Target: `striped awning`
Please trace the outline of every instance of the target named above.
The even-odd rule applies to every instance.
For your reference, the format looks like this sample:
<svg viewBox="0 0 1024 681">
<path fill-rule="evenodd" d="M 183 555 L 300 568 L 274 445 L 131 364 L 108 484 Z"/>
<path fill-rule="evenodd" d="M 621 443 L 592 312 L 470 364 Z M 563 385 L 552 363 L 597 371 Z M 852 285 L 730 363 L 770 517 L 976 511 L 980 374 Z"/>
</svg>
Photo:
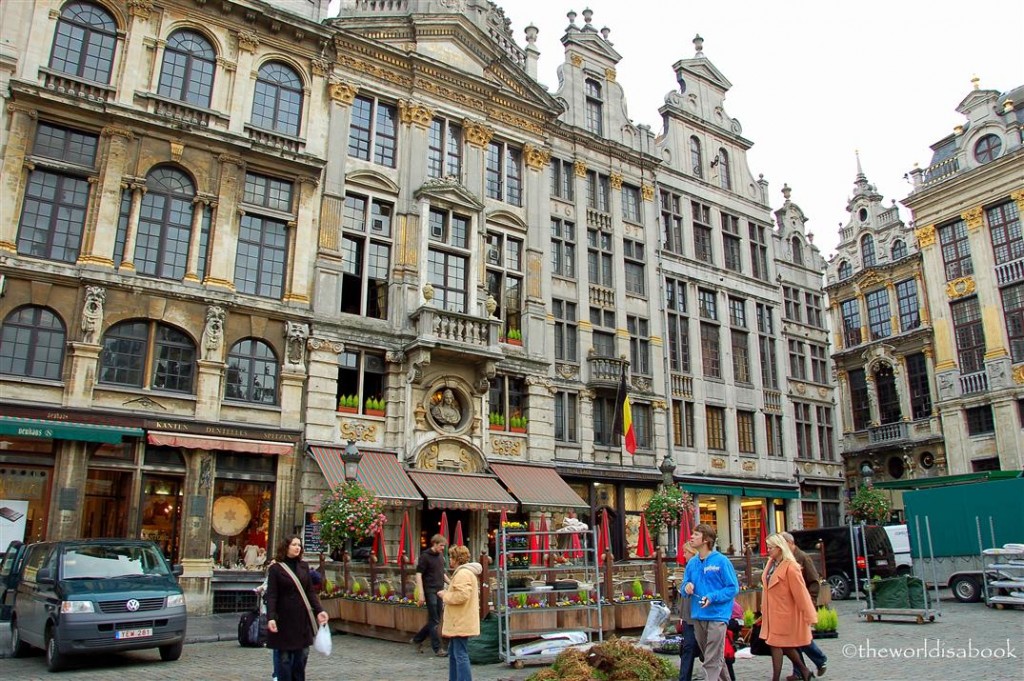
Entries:
<svg viewBox="0 0 1024 681">
<path fill-rule="evenodd" d="M 422 504 L 423 497 L 412 483 L 405 470 L 395 455 L 384 452 L 362 450 L 356 478 L 362 485 L 375 492 L 378 498 L 387 505 L 400 506 L 412 506 Z M 320 467 L 328 484 L 332 489 L 345 481 L 345 470 L 341 457 L 344 447 L 316 446 L 308 446 L 311 455 Z"/>
<path fill-rule="evenodd" d="M 515 512 L 518 508 L 518 502 L 506 492 L 494 476 L 482 475 L 411 470 L 408 475 L 426 498 L 430 509 L 458 509 L 496 511 L 506 510 Z"/>
<path fill-rule="evenodd" d="M 521 502 L 524 510 L 547 511 L 563 511 L 568 508 L 589 508 L 589 504 L 581 499 L 577 494 L 558 474 L 554 468 L 548 466 L 492 463 L 491 468 L 513 496 Z"/>
<path fill-rule="evenodd" d="M 147 431 L 147 443 L 158 446 L 177 447 L 188 449 L 199 449 L 211 451 L 224 451 L 268 455 L 286 455 L 292 453 L 295 448 L 295 444 L 258 440 L 216 437 L 156 431 Z"/>
</svg>

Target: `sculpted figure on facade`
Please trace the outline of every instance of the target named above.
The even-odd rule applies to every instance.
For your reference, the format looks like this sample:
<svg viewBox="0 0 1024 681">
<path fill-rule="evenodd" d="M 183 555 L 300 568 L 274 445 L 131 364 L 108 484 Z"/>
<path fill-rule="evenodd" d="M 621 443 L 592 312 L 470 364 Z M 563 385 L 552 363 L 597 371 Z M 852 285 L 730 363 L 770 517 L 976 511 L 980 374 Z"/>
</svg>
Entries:
<svg viewBox="0 0 1024 681">
<path fill-rule="evenodd" d="M 202 340 L 203 352 L 203 359 L 215 361 L 219 359 L 220 352 L 223 341 L 223 331 L 226 314 L 224 309 L 218 306 L 209 306 L 206 315 L 206 322 Z"/>
<path fill-rule="evenodd" d="M 307 340 L 309 336 L 309 329 L 308 325 L 302 323 L 287 321 L 285 325 L 286 341 L 287 345 L 286 358 L 289 365 L 300 368 L 304 366 L 304 351 Z"/>
<path fill-rule="evenodd" d="M 452 427 L 456 426 L 461 422 L 462 416 L 461 408 L 455 397 L 453 392 L 450 388 L 446 388 L 443 392 L 441 401 L 430 408 L 431 414 L 437 424 L 443 427 Z"/>
<path fill-rule="evenodd" d="M 86 291 L 81 323 L 82 335 L 82 343 L 97 344 L 99 340 L 102 327 L 103 313 L 103 307 L 105 300 L 105 289 L 98 286 L 87 286 Z"/>
</svg>

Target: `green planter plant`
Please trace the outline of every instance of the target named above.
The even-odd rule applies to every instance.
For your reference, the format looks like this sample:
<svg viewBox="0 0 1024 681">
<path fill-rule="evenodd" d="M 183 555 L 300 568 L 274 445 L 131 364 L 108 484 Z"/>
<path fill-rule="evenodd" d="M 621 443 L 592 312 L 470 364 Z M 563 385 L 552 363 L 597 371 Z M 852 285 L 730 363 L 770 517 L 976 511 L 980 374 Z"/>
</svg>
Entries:
<svg viewBox="0 0 1024 681">
<path fill-rule="evenodd" d="M 834 638 L 838 637 L 838 613 L 833 609 L 822 605 L 818 610 L 818 621 L 814 628 L 812 633 L 814 638 Z"/>
</svg>

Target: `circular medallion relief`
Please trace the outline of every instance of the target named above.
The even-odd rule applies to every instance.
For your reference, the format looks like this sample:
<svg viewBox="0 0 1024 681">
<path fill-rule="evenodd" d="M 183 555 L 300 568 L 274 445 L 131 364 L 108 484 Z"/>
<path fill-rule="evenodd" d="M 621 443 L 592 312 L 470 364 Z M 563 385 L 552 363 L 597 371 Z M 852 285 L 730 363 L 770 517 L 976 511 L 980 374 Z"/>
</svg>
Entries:
<svg viewBox="0 0 1024 681">
<path fill-rule="evenodd" d="M 471 416 L 471 410 L 468 401 L 460 390 L 449 386 L 439 386 L 429 395 L 427 412 L 429 419 L 434 428 L 443 432 L 452 432 L 459 431 L 467 425 Z"/>
</svg>

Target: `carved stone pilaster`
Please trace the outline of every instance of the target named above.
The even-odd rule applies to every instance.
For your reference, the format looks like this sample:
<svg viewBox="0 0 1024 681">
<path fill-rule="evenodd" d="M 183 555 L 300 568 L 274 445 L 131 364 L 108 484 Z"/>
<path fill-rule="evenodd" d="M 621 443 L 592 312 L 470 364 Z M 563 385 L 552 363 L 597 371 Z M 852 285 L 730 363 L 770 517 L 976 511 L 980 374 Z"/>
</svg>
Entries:
<svg viewBox="0 0 1024 681">
<path fill-rule="evenodd" d="M 586 162 L 581 160 L 574 160 L 574 167 L 575 175 L 582 178 L 585 177 L 588 169 Z"/>
<path fill-rule="evenodd" d="M 385 360 L 387 363 L 398 364 L 403 364 L 406 360 L 406 356 L 404 352 L 396 351 L 388 351 L 385 356 Z"/>
<path fill-rule="evenodd" d="M 321 77 L 327 77 L 331 71 L 332 64 L 328 59 L 318 57 L 312 59 L 311 62 L 312 72 L 314 76 Z"/>
<path fill-rule="evenodd" d="M 493 130 L 485 125 L 470 119 L 465 119 L 463 123 L 463 128 L 466 141 L 475 146 L 482 148 L 489 144 L 494 134 Z"/>
<path fill-rule="evenodd" d="M 550 165 L 551 154 L 550 150 L 545 149 L 526 144 L 524 148 L 524 159 L 528 168 L 537 171 L 542 171 Z"/>
<path fill-rule="evenodd" d="M 142 19 L 149 19 L 151 15 L 153 7 L 152 0 L 127 0 L 127 6 L 130 15 Z"/>
<path fill-rule="evenodd" d="M 305 349 L 307 341 L 309 337 L 309 326 L 305 323 L 286 321 L 285 324 L 286 346 L 286 367 L 299 370 L 304 370 Z"/>
<path fill-rule="evenodd" d="M 612 82 L 616 82 L 616 70 L 612 68 L 605 68 L 605 74 L 606 80 L 611 83 Z"/>
<path fill-rule="evenodd" d="M 929 225 L 924 227 L 920 228 L 915 231 L 915 235 L 917 239 L 919 248 L 923 248 L 934 245 L 936 240 L 936 233 L 934 225 Z"/>
<path fill-rule="evenodd" d="M 260 46 L 260 39 L 258 35 L 255 31 L 239 31 L 237 34 L 238 45 L 239 49 L 250 52 L 254 52 Z"/>
<path fill-rule="evenodd" d="M 969 231 L 974 231 L 984 226 L 984 209 L 980 206 L 976 206 L 965 211 L 960 215 L 965 222 Z"/>
<path fill-rule="evenodd" d="M 582 56 L 574 53 L 570 57 L 570 61 L 573 66 L 578 68 L 583 65 L 584 61 Z"/>
<path fill-rule="evenodd" d="M 332 101 L 344 106 L 348 106 L 352 104 L 359 90 L 358 86 L 337 80 L 333 80 L 328 87 L 329 95 Z"/>
<path fill-rule="evenodd" d="M 616 191 L 621 190 L 623 181 L 623 177 L 621 173 L 614 172 L 609 176 L 609 181 L 611 189 Z"/>
<path fill-rule="evenodd" d="M 134 139 L 134 134 L 131 129 L 123 126 L 115 125 L 108 125 L 103 128 L 101 134 L 105 137 L 112 137 L 116 136 L 125 138 L 126 141 L 130 141 Z"/>
<path fill-rule="evenodd" d="M 316 351 L 323 351 L 330 352 L 334 354 L 339 354 L 345 350 L 345 346 L 343 343 L 331 340 L 314 337 L 308 339 L 306 346 L 311 352 Z"/>
<path fill-rule="evenodd" d="M 421 104 L 407 100 L 399 100 L 399 116 L 401 123 L 408 125 L 415 125 L 423 129 L 427 129 L 432 121 L 434 114 L 433 110 Z"/>
<path fill-rule="evenodd" d="M 655 191 L 653 185 L 643 184 L 641 186 L 641 195 L 644 201 L 650 202 L 654 200 Z"/>
</svg>

